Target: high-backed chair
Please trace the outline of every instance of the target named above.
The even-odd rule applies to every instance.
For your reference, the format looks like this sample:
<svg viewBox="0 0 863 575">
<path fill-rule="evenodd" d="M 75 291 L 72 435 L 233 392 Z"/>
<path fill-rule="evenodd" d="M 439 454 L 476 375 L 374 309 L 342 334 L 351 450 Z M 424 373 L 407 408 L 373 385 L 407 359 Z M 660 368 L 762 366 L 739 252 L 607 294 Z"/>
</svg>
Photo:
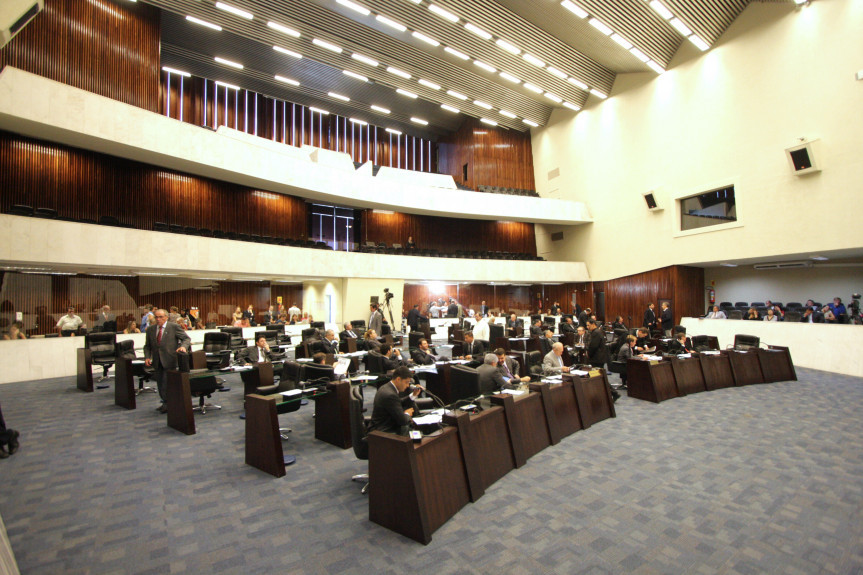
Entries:
<svg viewBox="0 0 863 575">
<path fill-rule="evenodd" d="M 278 330 L 263 330 L 255 333 L 255 338 L 256 340 L 262 336 L 266 337 L 267 344 L 272 348 L 278 348 Z"/>
<path fill-rule="evenodd" d="M 802 318 L 802 313 L 796 309 L 792 310 L 786 311 L 784 318 L 784 322 L 800 322 Z"/>
<path fill-rule="evenodd" d="M 705 335 L 697 335 L 691 337 L 691 341 L 692 349 L 697 352 L 705 351 L 711 349 L 710 345 L 709 336 Z"/>
<path fill-rule="evenodd" d="M 112 332 L 98 332 L 85 335 L 85 347 L 89 348 L 91 352 L 92 364 L 103 366 L 103 375 L 99 378 L 99 382 L 103 381 L 109 377 L 108 373 L 111 366 L 115 363 L 116 355 L 116 335 Z"/>
<path fill-rule="evenodd" d="M 680 325 L 675 325 L 672 330 L 673 335 L 674 334 L 681 333 L 681 332 L 685 334 L 686 333 L 686 329 L 684 326 Z"/>
<path fill-rule="evenodd" d="M 193 410 L 200 411 L 202 415 L 207 413 L 207 409 L 216 409 L 221 410 L 222 406 L 207 402 L 207 399 L 211 398 L 212 394 L 221 387 L 216 376 L 208 376 L 204 377 L 196 377 L 190 378 L 190 390 L 192 397 L 199 397 L 199 405 L 194 407 Z"/>
<path fill-rule="evenodd" d="M 416 331 L 412 331 L 409 335 L 409 348 L 412 349 L 418 348 L 420 339 L 426 339 L 425 334 L 421 332 Z"/>
<path fill-rule="evenodd" d="M 371 374 L 383 375 L 384 373 L 382 363 L 382 356 L 378 351 L 371 350 L 365 357 L 365 366 L 367 371 Z"/>
<path fill-rule="evenodd" d="M 230 355 L 231 349 L 231 334 L 224 332 L 208 332 L 204 334 L 203 346 L 203 350 L 207 355 L 207 367 L 211 370 L 222 363 L 222 355 L 226 354 Z"/>
<path fill-rule="evenodd" d="M 504 326 L 494 323 L 489 323 L 489 339 L 493 342 L 497 341 L 497 338 L 505 338 L 505 330 Z"/>
<path fill-rule="evenodd" d="M 744 313 L 742 310 L 734 309 L 735 310 L 730 310 L 730 312 L 725 312 L 727 313 L 727 317 L 728 319 L 737 320 L 742 320 L 743 318 Z"/>
<path fill-rule="evenodd" d="M 303 365 L 302 374 L 302 380 L 308 384 L 319 385 L 335 379 L 334 368 L 330 365 L 324 365 L 308 363 Z"/>
<path fill-rule="evenodd" d="M 221 327 L 219 332 L 231 334 L 230 350 L 236 352 L 241 350 L 246 347 L 246 344 L 242 334 L 242 328 L 238 327 Z"/>
<path fill-rule="evenodd" d="M 757 349 L 760 345 L 760 337 L 756 336 L 741 334 L 736 334 L 734 340 L 733 349 L 738 350 L 742 350 Z"/>
<path fill-rule="evenodd" d="M 785 309 L 789 311 L 795 311 L 802 310 L 804 306 L 801 302 L 790 302 L 786 304 L 786 308 Z"/>
<path fill-rule="evenodd" d="M 749 305 L 747 302 L 743 301 L 739 301 L 734 303 L 734 307 L 748 307 Z"/>
<path fill-rule="evenodd" d="M 541 378 L 542 372 L 542 362 L 543 358 L 541 352 L 537 351 L 531 351 L 527 353 L 527 371 L 532 380 Z"/>
<path fill-rule="evenodd" d="M 355 331 L 359 333 L 364 332 L 366 327 L 366 321 L 362 319 L 354 320 L 350 322 Z"/>
<path fill-rule="evenodd" d="M 479 385 L 479 374 L 476 369 L 460 365 L 451 365 L 450 372 L 451 400 L 454 401 L 461 399 L 476 397 L 480 394 Z"/>
<path fill-rule="evenodd" d="M 315 321 L 310 323 L 310 327 L 313 328 L 320 330 L 324 330 L 325 328 L 325 322 L 319 321 Z"/>
<path fill-rule="evenodd" d="M 349 415 L 352 445 L 356 458 L 362 460 L 368 460 L 369 456 L 369 450 L 367 440 L 367 423 L 363 415 L 363 403 L 362 388 L 359 386 L 352 387 L 349 402 Z M 369 486 L 369 474 L 357 474 L 352 476 L 352 481 L 365 483 L 360 493 L 366 494 Z"/>
</svg>

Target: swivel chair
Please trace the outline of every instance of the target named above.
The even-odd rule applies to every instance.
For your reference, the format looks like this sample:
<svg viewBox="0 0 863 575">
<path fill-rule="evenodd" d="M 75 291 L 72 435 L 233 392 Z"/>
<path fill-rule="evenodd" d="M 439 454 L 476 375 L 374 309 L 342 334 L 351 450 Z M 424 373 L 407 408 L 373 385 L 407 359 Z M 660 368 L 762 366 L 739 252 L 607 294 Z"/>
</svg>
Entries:
<svg viewBox="0 0 863 575">
<path fill-rule="evenodd" d="M 475 397 L 480 394 L 479 385 L 479 374 L 476 369 L 460 365 L 451 365 L 450 370 L 451 401 Z"/>
<path fill-rule="evenodd" d="M 199 398 L 199 405 L 194 407 L 193 410 L 199 411 L 202 415 L 206 414 L 208 409 L 215 409 L 222 410 L 221 406 L 206 401 L 215 392 L 221 387 L 216 377 L 212 376 L 189 378 L 191 396 Z"/>
<path fill-rule="evenodd" d="M 238 327 L 221 327 L 219 332 L 230 334 L 231 339 L 230 344 L 230 350 L 234 352 L 238 352 L 246 347 L 245 341 L 242 334 L 242 328 Z"/>
<path fill-rule="evenodd" d="M 222 363 L 222 355 L 226 354 L 230 355 L 231 347 L 231 334 L 224 332 L 209 332 L 204 334 L 203 346 L 203 350 L 207 355 L 207 369 L 213 369 Z"/>
<path fill-rule="evenodd" d="M 360 460 L 369 460 L 369 450 L 367 440 L 367 430 L 368 422 L 363 416 L 363 402 L 362 389 L 358 386 L 352 387 L 349 402 L 349 414 L 352 446 L 356 457 Z M 369 485 L 369 474 L 354 474 L 351 479 L 353 482 L 365 482 L 361 492 L 366 495 Z"/>
<path fill-rule="evenodd" d="M 756 349 L 760 346 L 760 337 L 756 336 L 741 334 L 736 334 L 734 340 L 733 349 L 745 351 L 745 350 Z"/>
<path fill-rule="evenodd" d="M 302 381 L 316 385 L 321 385 L 326 383 L 335 379 L 334 369 L 333 366 L 309 363 L 302 366 Z"/>
<path fill-rule="evenodd" d="M 527 353 L 527 368 L 528 374 L 531 378 L 532 381 L 538 381 L 542 375 L 542 354 L 538 351 L 531 351 Z"/>
<path fill-rule="evenodd" d="M 255 333 L 255 341 L 262 336 L 266 338 L 267 344 L 272 348 L 278 348 L 279 343 L 278 340 L 278 331 L 274 330 L 263 330 Z"/>
<path fill-rule="evenodd" d="M 101 382 L 109 377 L 108 373 L 111 366 L 114 365 L 116 357 L 116 335 L 112 332 L 98 332 L 85 335 L 85 347 L 89 348 L 91 352 L 92 364 L 103 366 L 103 374 L 98 381 Z"/>
<path fill-rule="evenodd" d="M 709 336 L 705 335 L 697 335 L 691 337 L 691 341 L 692 349 L 697 352 L 706 351 L 711 349 L 710 345 Z"/>
</svg>

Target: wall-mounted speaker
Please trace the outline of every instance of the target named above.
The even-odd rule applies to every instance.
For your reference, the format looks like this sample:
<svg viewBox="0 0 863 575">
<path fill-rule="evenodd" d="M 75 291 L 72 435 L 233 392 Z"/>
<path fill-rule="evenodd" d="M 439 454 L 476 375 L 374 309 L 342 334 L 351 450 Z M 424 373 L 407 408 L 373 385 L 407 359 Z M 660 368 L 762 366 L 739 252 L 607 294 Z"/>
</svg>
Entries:
<svg viewBox="0 0 863 575">
<path fill-rule="evenodd" d="M 657 200 L 656 193 L 653 191 L 651 191 L 646 193 L 642 194 L 648 210 L 653 211 L 660 211 L 664 209 L 664 208 L 660 206 Z"/>
<path fill-rule="evenodd" d="M 44 7 L 44 0 L 2 0 L 0 3 L 0 49 L 4 46 L 40 12 Z"/>
<path fill-rule="evenodd" d="M 816 139 L 798 144 L 785 150 L 789 164 L 794 174 L 799 176 L 822 171 L 818 160 L 819 140 Z"/>
</svg>

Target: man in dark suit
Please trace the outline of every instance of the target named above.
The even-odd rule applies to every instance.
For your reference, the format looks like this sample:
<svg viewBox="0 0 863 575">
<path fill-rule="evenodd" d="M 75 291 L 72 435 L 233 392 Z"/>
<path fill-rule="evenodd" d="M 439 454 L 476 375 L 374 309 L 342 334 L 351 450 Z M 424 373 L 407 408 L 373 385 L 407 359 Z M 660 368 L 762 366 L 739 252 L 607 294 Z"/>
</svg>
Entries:
<svg viewBox="0 0 863 575">
<path fill-rule="evenodd" d="M 388 372 L 401 366 L 405 366 L 407 363 L 401 355 L 400 350 L 394 348 L 388 344 L 383 344 L 380 348 L 380 353 L 383 357 L 381 358 L 382 368 L 384 372 Z"/>
<path fill-rule="evenodd" d="M 555 301 L 550 310 L 550 315 L 556 316 L 560 314 L 560 310 L 561 308 L 559 302 Z"/>
<path fill-rule="evenodd" d="M 482 394 L 494 393 L 502 389 L 509 389 L 513 387 L 510 383 L 506 381 L 497 367 L 498 361 L 497 356 L 493 353 L 487 353 L 483 359 L 483 364 L 478 367 L 477 371 L 479 375 L 479 389 Z"/>
<path fill-rule="evenodd" d="M 250 364 L 268 362 L 272 362 L 276 360 L 276 356 L 271 350 L 268 344 L 265 336 L 261 335 L 256 340 L 256 345 L 245 348 L 240 354 L 240 357 L 245 364 Z"/>
<path fill-rule="evenodd" d="M 433 365 L 438 358 L 433 354 L 428 342 L 425 338 L 419 340 L 418 344 L 418 348 L 411 353 L 411 357 L 414 363 L 418 365 Z"/>
<path fill-rule="evenodd" d="M 578 325 L 587 327 L 587 323 L 591 316 L 591 308 L 584 308 L 578 315 Z"/>
<path fill-rule="evenodd" d="M 531 337 L 540 337 L 543 335 L 542 324 L 541 319 L 536 319 L 538 320 L 534 320 L 530 328 L 529 333 Z"/>
<path fill-rule="evenodd" d="M 649 332 L 655 330 L 657 323 L 657 319 L 654 310 L 654 303 L 650 302 L 647 308 L 644 313 L 643 320 L 643 327 L 647 328 Z"/>
<path fill-rule="evenodd" d="M 636 342 L 635 346 L 634 351 L 637 354 L 648 352 L 655 349 L 650 345 L 650 341 L 648 329 L 646 327 L 642 327 L 637 330 Z"/>
<path fill-rule="evenodd" d="M 419 319 L 421 315 L 419 309 L 419 304 L 414 304 L 407 316 L 407 324 L 411 329 L 412 331 L 416 331 L 418 328 Z"/>
<path fill-rule="evenodd" d="M 522 383 L 530 381 L 530 376 L 519 377 L 519 362 L 512 357 L 508 356 L 503 348 L 497 348 L 494 352 L 498 360 L 497 368 L 507 383 L 514 387 Z"/>
<path fill-rule="evenodd" d="M 543 356 L 547 355 L 551 350 L 553 343 L 554 345 L 553 334 L 551 330 L 546 330 L 544 333 L 544 337 L 540 338 L 540 342 L 541 352 Z"/>
<path fill-rule="evenodd" d="M 523 327 L 521 321 L 517 317 L 516 313 L 512 313 L 506 323 L 506 327 L 511 337 L 522 337 L 523 333 Z"/>
<path fill-rule="evenodd" d="M 561 323 L 559 329 L 562 334 L 570 332 L 575 334 L 576 330 L 576 327 L 571 317 L 567 317 L 563 323 Z"/>
<path fill-rule="evenodd" d="M 157 324 L 148 326 L 146 333 L 144 349 L 145 359 L 145 365 L 154 368 L 153 378 L 157 381 L 161 404 L 157 409 L 160 413 L 166 413 L 166 370 L 178 368 L 178 353 L 187 353 L 191 344 L 190 339 L 183 329 L 175 323 L 168 323 L 168 312 L 163 309 L 158 309 L 153 313 Z"/>
<path fill-rule="evenodd" d="M 669 345 L 668 353 L 676 355 L 690 353 L 690 350 L 686 346 L 686 334 L 682 332 L 678 332 L 674 340 Z"/>
<path fill-rule="evenodd" d="M 474 339 L 474 335 L 473 332 L 465 332 L 464 335 L 463 354 L 462 359 L 473 360 L 479 362 L 485 351 L 483 343 Z"/>
<path fill-rule="evenodd" d="M 278 313 L 274 310 L 274 306 L 270 305 L 265 315 L 265 320 L 266 324 L 276 324 L 278 320 Z"/>
<path fill-rule="evenodd" d="M 447 309 L 447 317 L 453 318 L 454 317 L 458 317 L 458 304 L 452 299 L 450 299 L 448 308 Z"/>
<path fill-rule="evenodd" d="M 661 328 L 667 337 L 671 337 L 671 331 L 673 327 L 673 315 L 667 302 L 662 302 L 661 307 L 661 316 L 660 314 Z"/>
<path fill-rule="evenodd" d="M 357 333 L 353 329 L 353 325 L 349 322 L 344 323 L 344 329 L 339 335 L 339 340 L 342 340 L 350 338 L 357 339 L 358 337 Z"/>
<path fill-rule="evenodd" d="M 588 320 L 589 337 L 587 345 L 588 362 L 595 367 L 604 367 L 609 360 L 609 356 L 607 347 L 605 335 L 599 325 L 598 320 Z"/>
<path fill-rule="evenodd" d="M 328 354 L 332 354 L 334 355 L 338 353 L 338 345 L 335 339 L 335 332 L 331 329 L 327 329 L 320 343 L 320 348 L 323 353 Z"/>
<path fill-rule="evenodd" d="M 405 409 L 401 395 L 408 391 L 412 376 L 410 370 L 404 366 L 400 366 L 395 371 L 391 380 L 380 387 L 375 395 L 371 420 L 368 431 L 380 431 L 390 433 L 404 433 L 409 425 L 414 412 L 413 406 Z M 411 395 L 418 395 L 422 389 L 418 386 Z"/>
<path fill-rule="evenodd" d="M 489 312 L 489 308 L 486 304 L 486 303 L 485 299 L 481 302 L 480 311 L 480 315 L 483 317 L 487 316 Z"/>
<path fill-rule="evenodd" d="M 248 320 L 250 326 L 256 326 L 254 309 L 252 304 L 249 304 L 248 308 L 243 312 L 243 318 Z"/>
<path fill-rule="evenodd" d="M 116 321 L 116 316 L 111 311 L 109 305 L 104 305 L 98 314 L 94 323 L 94 327 L 97 331 L 104 332 L 117 332 Z"/>
<path fill-rule="evenodd" d="M 381 334 L 382 329 L 383 315 L 378 308 L 378 304 L 374 303 L 370 305 L 370 318 L 368 324 L 368 330 L 374 330 L 376 334 Z"/>
</svg>

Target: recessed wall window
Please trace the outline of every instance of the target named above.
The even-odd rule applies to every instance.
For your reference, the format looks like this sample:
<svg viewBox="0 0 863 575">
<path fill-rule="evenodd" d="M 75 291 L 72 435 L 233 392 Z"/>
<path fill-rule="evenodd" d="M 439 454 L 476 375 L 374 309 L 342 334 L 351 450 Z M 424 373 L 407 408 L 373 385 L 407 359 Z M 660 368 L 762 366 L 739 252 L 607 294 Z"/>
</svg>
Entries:
<svg viewBox="0 0 863 575">
<path fill-rule="evenodd" d="M 680 199 L 681 231 L 684 231 L 729 223 L 737 221 L 734 186 L 728 186 L 685 198 Z"/>
<path fill-rule="evenodd" d="M 310 209 L 311 225 L 311 239 L 320 242 L 324 242 L 336 250 L 351 251 L 354 241 L 354 212 L 353 208 L 347 208 L 330 205 L 312 204 Z"/>
</svg>

